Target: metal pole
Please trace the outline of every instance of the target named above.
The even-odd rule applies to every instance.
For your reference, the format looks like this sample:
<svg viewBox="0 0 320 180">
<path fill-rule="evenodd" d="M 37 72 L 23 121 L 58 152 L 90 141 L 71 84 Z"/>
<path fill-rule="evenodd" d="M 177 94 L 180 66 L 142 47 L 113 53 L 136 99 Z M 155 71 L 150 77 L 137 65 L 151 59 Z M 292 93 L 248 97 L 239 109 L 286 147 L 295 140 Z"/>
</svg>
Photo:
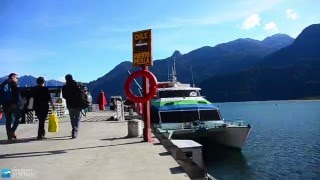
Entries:
<svg viewBox="0 0 320 180">
<path fill-rule="evenodd" d="M 144 126 L 143 134 L 144 142 L 153 142 L 153 140 L 151 136 L 151 131 L 150 114 L 150 101 L 144 103 L 143 108 Z M 149 91 L 149 80 L 145 77 L 143 77 L 143 87 L 144 95 L 146 95 Z M 148 70 L 148 66 L 145 66 L 141 69 L 145 70 Z"/>
</svg>

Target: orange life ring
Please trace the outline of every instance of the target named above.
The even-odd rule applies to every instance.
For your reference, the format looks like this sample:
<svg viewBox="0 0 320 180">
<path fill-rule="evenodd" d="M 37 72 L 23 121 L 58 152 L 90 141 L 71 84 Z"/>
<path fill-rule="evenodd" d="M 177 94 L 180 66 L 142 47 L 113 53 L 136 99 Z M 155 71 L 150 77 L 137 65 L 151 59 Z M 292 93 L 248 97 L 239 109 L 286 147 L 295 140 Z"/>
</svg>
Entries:
<svg viewBox="0 0 320 180">
<path fill-rule="evenodd" d="M 129 99 L 134 102 L 139 103 L 144 103 L 148 101 L 156 94 L 157 90 L 157 80 L 155 76 L 149 71 L 145 70 L 140 70 L 131 74 L 128 78 L 125 83 L 125 92 L 128 98 Z M 144 77 L 145 77 L 148 79 L 149 79 L 150 88 L 148 93 L 144 96 L 137 96 L 132 93 L 131 89 L 131 85 L 134 79 L 141 76 Z"/>
</svg>

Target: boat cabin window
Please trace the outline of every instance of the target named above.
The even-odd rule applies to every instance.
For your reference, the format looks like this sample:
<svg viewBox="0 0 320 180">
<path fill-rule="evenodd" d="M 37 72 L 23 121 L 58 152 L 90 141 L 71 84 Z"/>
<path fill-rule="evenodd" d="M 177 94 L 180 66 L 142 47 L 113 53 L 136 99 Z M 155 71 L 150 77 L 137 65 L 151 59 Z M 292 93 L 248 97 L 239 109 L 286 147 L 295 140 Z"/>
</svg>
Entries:
<svg viewBox="0 0 320 180">
<path fill-rule="evenodd" d="M 219 111 L 215 110 L 201 110 L 200 113 L 200 119 L 201 121 L 216 120 L 221 120 L 221 117 Z"/>
<path fill-rule="evenodd" d="M 172 90 L 170 91 L 159 91 L 159 98 L 163 98 L 180 97 L 195 97 L 200 96 L 199 91 L 197 90 Z"/>
<path fill-rule="evenodd" d="M 160 113 L 161 117 L 161 122 L 164 123 L 175 123 L 186 122 L 190 122 L 195 121 L 199 119 L 198 111 L 175 111 L 171 112 L 162 112 Z"/>
<path fill-rule="evenodd" d="M 182 111 L 164 112 L 160 112 L 161 120 L 162 123 L 177 123 L 192 122 L 197 120 L 204 121 L 210 121 L 221 120 L 221 118 L 220 114 L 218 110 L 201 110 L 199 111 Z"/>
</svg>

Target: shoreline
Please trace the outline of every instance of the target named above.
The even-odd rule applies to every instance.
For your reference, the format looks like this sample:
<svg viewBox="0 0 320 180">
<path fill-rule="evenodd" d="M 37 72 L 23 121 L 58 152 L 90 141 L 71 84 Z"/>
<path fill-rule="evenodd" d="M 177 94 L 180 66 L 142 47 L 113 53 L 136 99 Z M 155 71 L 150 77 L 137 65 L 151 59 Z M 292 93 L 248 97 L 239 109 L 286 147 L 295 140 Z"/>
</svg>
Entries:
<svg viewBox="0 0 320 180">
<path fill-rule="evenodd" d="M 290 102 L 305 101 L 320 101 L 320 97 L 319 99 L 298 99 L 282 100 L 260 100 L 244 101 L 234 101 L 218 102 L 213 102 L 213 104 L 229 103 L 242 103 L 257 102 L 274 102 L 279 101 L 281 102 L 286 101 Z"/>
</svg>

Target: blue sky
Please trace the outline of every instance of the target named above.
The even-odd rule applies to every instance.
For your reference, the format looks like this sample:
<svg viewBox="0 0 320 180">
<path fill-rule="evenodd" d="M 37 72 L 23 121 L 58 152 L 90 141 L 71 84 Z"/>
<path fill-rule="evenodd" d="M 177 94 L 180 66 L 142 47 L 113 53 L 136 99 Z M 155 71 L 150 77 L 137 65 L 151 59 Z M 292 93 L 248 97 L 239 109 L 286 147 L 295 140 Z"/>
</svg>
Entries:
<svg viewBox="0 0 320 180">
<path fill-rule="evenodd" d="M 231 1 L 205 0 L 154 0 L 150 1 L 134 0 L 120 0 L 116 1 L 106 0 L 30 0 L 26 1 L 18 0 L 0 0 L 0 77 L 5 76 L 11 72 L 16 72 L 21 75 L 43 76 L 47 79 L 63 80 L 66 74 L 71 73 L 76 80 L 86 82 L 95 80 L 112 70 L 116 65 L 124 61 L 132 61 L 132 32 L 145 29 L 152 29 L 153 47 L 153 60 L 167 58 L 177 49 L 183 54 L 204 46 L 210 46 L 240 38 L 251 38 L 261 40 L 268 36 L 278 33 L 287 34 L 295 38 L 304 28 L 311 24 L 320 23 L 320 15 L 319 11 L 320 1 L 316 0 L 273 0 L 259 1 L 253 0 Z"/>
</svg>

